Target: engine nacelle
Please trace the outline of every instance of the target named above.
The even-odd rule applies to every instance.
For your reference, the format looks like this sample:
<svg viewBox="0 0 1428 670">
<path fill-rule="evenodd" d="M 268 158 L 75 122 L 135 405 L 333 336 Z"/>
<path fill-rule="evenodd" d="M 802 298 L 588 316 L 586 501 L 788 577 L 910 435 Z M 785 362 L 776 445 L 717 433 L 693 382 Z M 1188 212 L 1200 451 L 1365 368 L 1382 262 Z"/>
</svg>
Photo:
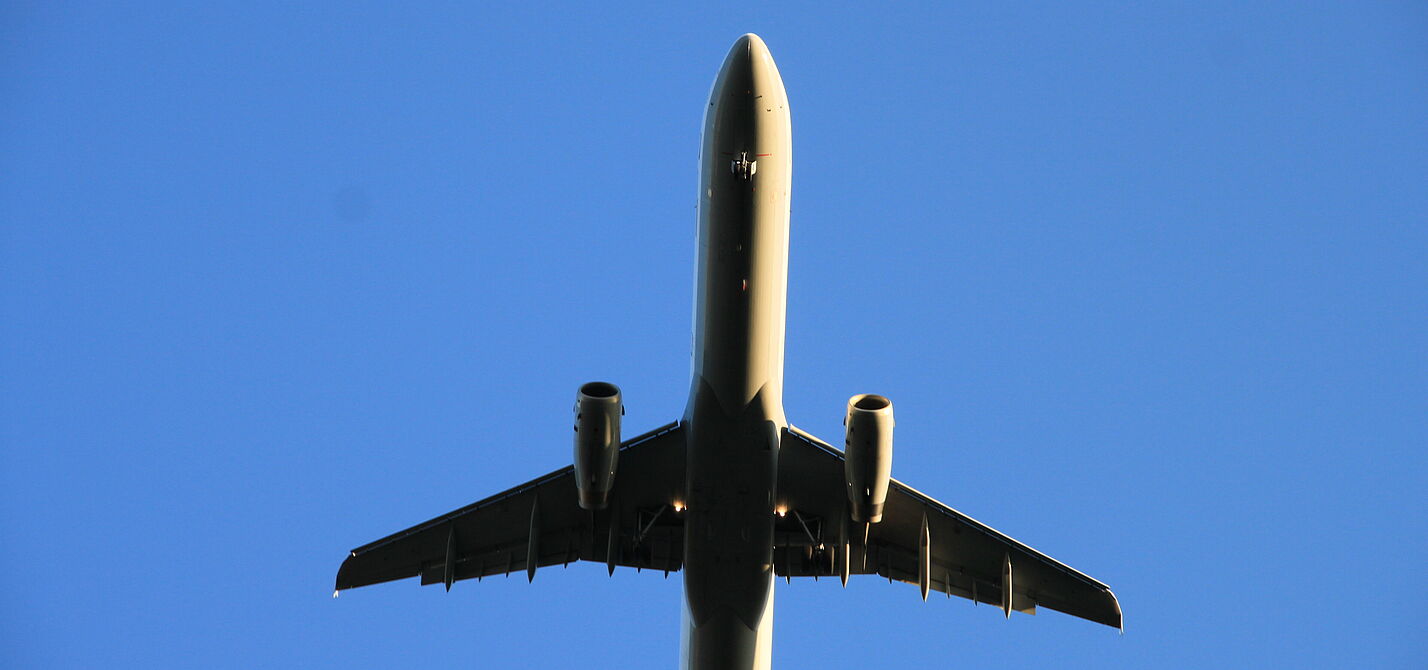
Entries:
<svg viewBox="0 0 1428 670">
<path fill-rule="evenodd" d="M 577 393 L 574 428 L 574 470 L 579 504 L 583 509 L 596 510 L 605 508 L 614 482 L 621 439 L 621 418 L 624 412 L 620 390 L 613 384 L 598 381 L 583 384 Z"/>
<path fill-rule="evenodd" d="M 877 523 L 881 521 L 890 481 L 894 420 L 892 404 L 888 398 L 872 394 L 863 394 L 850 397 L 844 422 L 846 427 L 845 480 L 852 521 L 864 523 Z"/>
</svg>

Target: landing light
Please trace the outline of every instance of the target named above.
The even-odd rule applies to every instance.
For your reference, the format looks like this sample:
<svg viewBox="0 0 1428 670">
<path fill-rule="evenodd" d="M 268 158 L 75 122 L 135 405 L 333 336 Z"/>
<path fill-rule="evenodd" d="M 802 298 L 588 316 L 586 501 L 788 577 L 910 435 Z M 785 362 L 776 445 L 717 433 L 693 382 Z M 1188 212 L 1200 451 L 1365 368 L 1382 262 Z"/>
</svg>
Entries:
<svg viewBox="0 0 1428 670">
<path fill-rule="evenodd" d="M 673 501 L 672 505 L 674 512 L 678 513 L 684 511 L 685 507 L 684 503 L 680 501 Z"/>
<path fill-rule="evenodd" d="M 787 506 L 780 506 L 775 509 L 775 514 L 781 518 L 786 516 L 788 511 Z"/>
</svg>

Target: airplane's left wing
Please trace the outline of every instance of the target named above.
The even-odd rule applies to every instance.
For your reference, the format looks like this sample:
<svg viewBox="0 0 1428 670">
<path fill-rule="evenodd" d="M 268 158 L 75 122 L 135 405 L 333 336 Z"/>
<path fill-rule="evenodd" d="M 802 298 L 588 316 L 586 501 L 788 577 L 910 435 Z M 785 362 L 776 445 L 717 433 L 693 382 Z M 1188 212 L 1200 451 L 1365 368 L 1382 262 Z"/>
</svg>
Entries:
<svg viewBox="0 0 1428 670">
<path fill-rule="evenodd" d="M 340 568 L 336 581 L 337 591 L 410 577 L 420 577 L 422 585 L 444 583 L 448 589 L 454 581 L 524 570 L 531 579 L 538 567 L 584 560 L 620 565 L 672 571 L 682 567 L 682 527 L 669 507 L 684 486 L 685 443 L 681 423 L 675 422 L 622 443 L 609 509 L 594 512 L 579 508 L 572 465 L 353 550 Z"/>
<path fill-rule="evenodd" d="M 1108 586 L 933 499 L 896 479 L 891 479 L 882 522 L 869 525 L 847 523 L 843 452 L 792 426 L 785 431 L 779 455 L 778 497 L 784 517 L 776 530 L 775 570 L 782 576 L 836 576 L 845 574 L 877 574 L 890 579 L 918 585 L 924 592 L 935 591 L 997 606 L 1007 612 L 1016 611 L 1034 614 L 1038 605 L 1117 628 L 1122 626 L 1121 608 Z"/>
</svg>

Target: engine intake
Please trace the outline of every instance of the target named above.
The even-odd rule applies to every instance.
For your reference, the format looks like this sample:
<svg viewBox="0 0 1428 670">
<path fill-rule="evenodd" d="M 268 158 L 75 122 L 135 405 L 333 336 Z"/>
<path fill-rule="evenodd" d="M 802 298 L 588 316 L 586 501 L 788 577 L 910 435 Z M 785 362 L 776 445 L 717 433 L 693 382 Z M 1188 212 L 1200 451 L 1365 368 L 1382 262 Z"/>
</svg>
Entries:
<svg viewBox="0 0 1428 670">
<path fill-rule="evenodd" d="M 844 422 L 846 429 L 845 479 L 852 521 L 864 523 L 879 523 L 882 518 L 890 480 L 894 420 L 892 404 L 888 397 L 872 394 L 862 394 L 850 397 Z"/>
<path fill-rule="evenodd" d="M 620 390 L 614 384 L 596 381 L 583 384 L 577 393 L 574 428 L 574 471 L 580 507 L 591 510 L 603 509 L 607 506 L 610 492 L 613 486 L 621 440 L 621 417 L 624 412 Z"/>
</svg>

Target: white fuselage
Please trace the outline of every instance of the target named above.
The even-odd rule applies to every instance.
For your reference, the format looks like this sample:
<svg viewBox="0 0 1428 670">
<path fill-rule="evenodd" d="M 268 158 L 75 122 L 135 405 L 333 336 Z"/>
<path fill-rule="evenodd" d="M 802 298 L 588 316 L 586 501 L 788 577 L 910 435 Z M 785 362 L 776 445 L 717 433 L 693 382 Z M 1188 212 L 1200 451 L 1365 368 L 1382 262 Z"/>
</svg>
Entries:
<svg viewBox="0 0 1428 670">
<path fill-rule="evenodd" d="M 688 430 L 684 565 L 684 628 L 681 644 L 681 667 L 693 670 L 745 670 L 770 666 L 772 632 L 774 504 L 779 436 L 787 424 L 782 407 L 783 362 L 791 174 L 791 123 L 783 82 L 765 44 L 755 35 L 744 35 L 731 48 L 713 86 L 705 112 L 700 163 L 697 264 L 691 392 L 684 417 Z"/>
</svg>

